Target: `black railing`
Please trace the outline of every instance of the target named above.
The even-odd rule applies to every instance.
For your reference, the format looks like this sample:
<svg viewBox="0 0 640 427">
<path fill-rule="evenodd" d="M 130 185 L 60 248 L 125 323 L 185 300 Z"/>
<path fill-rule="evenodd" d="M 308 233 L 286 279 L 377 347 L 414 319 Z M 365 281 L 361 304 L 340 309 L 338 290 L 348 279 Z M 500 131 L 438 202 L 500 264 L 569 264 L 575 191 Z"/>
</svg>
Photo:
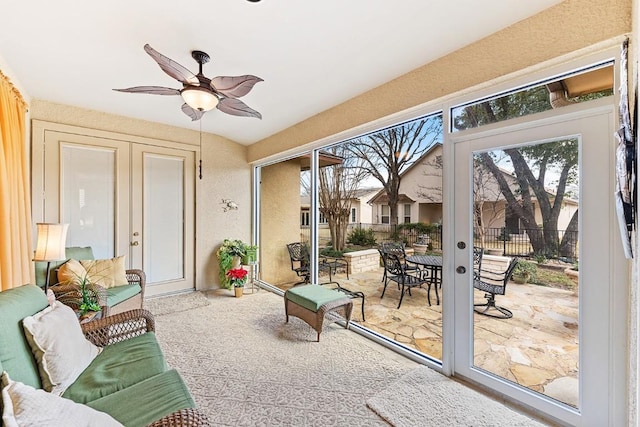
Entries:
<svg viewBox="0 0 640 427">
<path fill-rule="evenodd" d="M 428 231 L 419 231 L 415 229 L 409 229 L 402 225 L 358 223 L 348 224 L 347 235 L 355 229 L 372 229 L 377 243 L 388 241 L 402 241 L 408 246 L 418 243 L 426 244 L 429 250 L 442 250 L 442 227 L 438 225 L 432 225 Z M 520 229 L 518 233 L 510 233 L 503 228 L 485 228 L 484 243 L 478 230 L 474 229 L 474 245 L 484 247 L 486 252 L 498 255 L 530 257 L 535 252 L 529 238 L 529 234 L 526 229 Z M 578 259 L 578 233 L 561 230 L 557 230 L 558 236 L 558 243 L 562 242 L 566 234 L 570 233 L 565 245 L 554 248 L 543 248 L 544 256 L 548 258 L 562 258 L 572 262 Z M 325 246 L 331 242 L 326 225 L 322 224 L 320 228 L 320 245 Z M 309 241 L 309 227 L 301 227 L 301 241 Z M 530 230 L 538 234 L 541 230 Z"/>
</svg>

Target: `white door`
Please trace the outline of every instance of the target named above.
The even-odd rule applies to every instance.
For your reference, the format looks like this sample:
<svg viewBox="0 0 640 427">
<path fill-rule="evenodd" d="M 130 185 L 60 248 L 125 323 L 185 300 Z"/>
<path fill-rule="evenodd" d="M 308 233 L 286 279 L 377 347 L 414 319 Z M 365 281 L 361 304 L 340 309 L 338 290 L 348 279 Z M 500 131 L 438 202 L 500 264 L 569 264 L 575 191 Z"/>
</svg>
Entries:
<svg viewBox="0 0 640 427">
<path fill-rule="evenodd" d="M 195 154 L 193 149 L 181 149 L 143 143 L 136 138 L 104 132 L 48 123 L 36 122 L 34 126 L 33 210 L 36 221 L 70 223 L 66 246 L 92 246 L 95 258 L 109 258 L 126 254 L 127 267 L 143 269 L 147 276 L 146 296 L 194 289 L 195 203 Z"/>
<path fill-rule="evenodd" d="M 614 176 L 613 107 L 603 106 L 586 110 L 582 107 L 568 109 L 569 113 L 555 117 L 550 114 L 544 119 L 494 130 L 455 136 L 454 248 L 452 252 L 456 270 L 454 274 L 455 313 L 454 372 L 570 425 L 625 425 L 625 357 L 627 276 L 624 257 L 618 237 L 613 200 Z M 534 156 L 546 147 L 574 146 L 575 152 L 562 155 L 577 156 L 578 162 L 572 196 L 578 204 L 579 223 L 575 256 L 579 263 L 579 281 L 576 289 L 546 289 L 540 286 L 507 283 L 506 295 L 496 295 L 495 304 L 513 311 L 513 318 L 494 318 L 474 312 L 474 304 L 486 302 L 485 293 L 473 288 L 472 249 L 479 235 L 473 207 L 478 205 L 479 172 L 474 172 L 474 164 L 489 157 L 508 175 L 514 176 L 511 149 Z M 552 194 L 561 175 L 548 169 L 545 185 Z M 507 233 L 498 242 L 484 241 L 485 249 L 496 243 L 505 244 L 511 237 Z M 488 257 L 486 262 L 499 263 L 500 257 Z M 492 203 L 499 204 L 505 198 L 496 197 Z"/>
<path fill-rule="evenodd" d="M 131 232 L 130 241 L 132 262 L 136 265 L 142 265 L 147 277 L 147 295 L 154 295 L 194 288 L 194 276 L 193 265 L 195 240 L 194 227 L 195 220 L 194 209 L 194 153 L 189 151 L 137 144 L 132 146 L 132 169 Z"/>
</svg>

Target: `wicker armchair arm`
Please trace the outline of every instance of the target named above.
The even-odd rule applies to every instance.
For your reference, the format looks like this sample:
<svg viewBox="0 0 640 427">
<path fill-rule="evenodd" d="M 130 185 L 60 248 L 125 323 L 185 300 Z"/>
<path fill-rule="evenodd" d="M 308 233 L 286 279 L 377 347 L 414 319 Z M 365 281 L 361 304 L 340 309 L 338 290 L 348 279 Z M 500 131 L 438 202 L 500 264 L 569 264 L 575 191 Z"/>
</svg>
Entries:
<svg viewBox="0 0 640 427">
<path fill-rule="evenodd" d="M 68 306 L 69 306 L 75 310 L 79 309 L 83 299 L 80 285 L 73 283 L 66 284 L 64 283 L 60 283 L 50 287 L 53 292 L 57 300 Z M 107 304 L 106 290 L 102 286 L 95 284 L 88 284 L 87 287 L 92 296 L 96 297 L 98 305 L 104 308 Z"/>
<path fill-rule="evenodd" d="M 136 309 L 112 315 L 107 317 L 83 324 L 82 329 L 87 339 L 96 345 L 102 347 L 147 333 L 155 331 L 155 323 L 153 315 L 149 311 L 142 309 Z"/>
<path fill-rule="evenodd" d="M 189 427 L 207 427 L 212 425 L 207 416 L 195 409 L 185 409 L 183 410 L 177 411 L 147 426 L 148 427 L 168 427 L 173 426 L 182 427 L 180 426 Z"/>
<path fill-rule="evenodd" d="M 144 271 L 140 269 L 129 269 L 125 271 L 128 282 L 131 284 L 138 283 L 141 289 L 141 296 L 143 300 L 144 298 L 145 289 L 146 283 L 146 275 Z"/>
</svg>

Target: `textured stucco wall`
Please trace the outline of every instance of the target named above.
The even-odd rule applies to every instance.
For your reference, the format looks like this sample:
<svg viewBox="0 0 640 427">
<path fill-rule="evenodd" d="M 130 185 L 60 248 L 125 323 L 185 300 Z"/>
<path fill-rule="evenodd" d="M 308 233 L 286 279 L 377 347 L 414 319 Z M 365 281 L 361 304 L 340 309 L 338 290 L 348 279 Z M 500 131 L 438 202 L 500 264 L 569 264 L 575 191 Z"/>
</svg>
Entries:
<svg viewBox="0 0 640 427">
<path fill-rule="evenodd" d="M 246 160 L 246 147 L 216 135 L 204 133 L 202 139 L 203 179 L 196 178 L 196 252 L 195 257 L 196 289 L 219 288 L 217 259 L 214 254 L 224 238 L 240 239 L 249 242 L 251 234 L 251 216 L 250 177 L 251 169 Z M 199 132 L 85 109 L 35 99 L 31 104 L 31 118 L 41 120 L 83 127 L 192 145 L 195 149 L 199 144 Z M 234 200 L 240 208 L 235 211 L 223 212 L 221 202 L 222 198 Z"/>
<path fill-rule="evenodd" d="M 294 159 L 261 168 L 261 223 L 260 227 L 261 255 L 261 278 L 267 282 L 275 285 L 299 280 L 296 275 L 291 269 L 290 259 L 285 244 L 300 241 L 300 160 Z"/>
<path fill-rule="evenodd" d="M 568 0 L 459 50 L 423 66 L 398 78 L 284 130 L 249 147 L 248 160 L 253 162 L 285 150 L 294 148 L 384 117 L 466 89 L 609 39 L 631 31 L 631 0 Z"/>
</svg>

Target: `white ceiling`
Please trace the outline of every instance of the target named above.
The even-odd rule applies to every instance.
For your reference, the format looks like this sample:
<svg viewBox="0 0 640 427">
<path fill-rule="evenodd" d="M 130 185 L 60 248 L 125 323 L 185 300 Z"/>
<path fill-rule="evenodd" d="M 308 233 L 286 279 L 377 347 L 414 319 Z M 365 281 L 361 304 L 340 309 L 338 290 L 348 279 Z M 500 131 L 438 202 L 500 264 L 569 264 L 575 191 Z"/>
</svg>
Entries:
<svg viewBox="0 0 640 427">
<path fill-rule="evenodd" d="M 95 2 L 83 0 L 5 0 L 4 17 L 0 30 L 0 56 L 30 97 L 192 129 L 199 127 L 180 111 L 183 100 L 178 97 L 120 93 L 110 89 L 144 85 L 158 85 L 181 89 L 181 84 L 166 75 L 143 49 L 145 43 L 196 73 L 198 64 L 191 58 L 191 50 L 203 50 L 213 58 L 204 67 L 205 76 L 253 74 L 263 78 L 242 100 L 263 115 L 263 119 L 229 116 L 217 110 L 207 112 L 202 120 L 202 131 L 218 134 L 244 144 L 251 144 L 444 55 L 560 2 L 556 0 L 517 1 L 502 0 L 265 0 L 255 3 L 244 0 L 194 0 L 187 2 L 160 0 L 112 0 Z"/>
</svg>

